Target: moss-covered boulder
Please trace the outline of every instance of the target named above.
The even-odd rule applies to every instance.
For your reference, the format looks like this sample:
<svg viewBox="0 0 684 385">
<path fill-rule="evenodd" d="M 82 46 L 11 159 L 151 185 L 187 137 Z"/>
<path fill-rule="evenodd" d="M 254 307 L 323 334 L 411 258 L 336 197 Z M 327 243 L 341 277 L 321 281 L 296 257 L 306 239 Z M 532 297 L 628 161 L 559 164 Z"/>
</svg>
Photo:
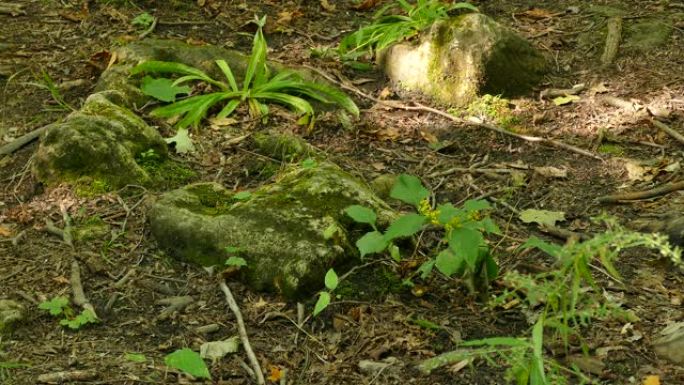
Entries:
<svg viewBox="0 0 684 385">
<path fill-rule="evenodd" d="M 374 208 L 378 214 L 380 222 L 388 223 L 394 215 L 387 205 L 373 194 L 364 183 L 329 162 L 301 167 L 293 167 L 281 174 L 275 183 L 263 187 L 249 194 L 236 194 L 215 183 L 194 184 L 164 194 L 153 204 L 149 214 L 152 233 L 161 248 L 174 257 L 207 266 L 223 264 L 229 256 L 240 256 L 248 262 L 241 276 L 252 289 L 279 292 L 289 299 L 307 295 L 321 288 L 325 272 L 333 266 L 342 271 L 358 261 L 358 254 L 349 235 L 349 228 L 354 225 L 343 211 L 349 205 L 358 204 Z"/>
<path fill-rule="evenodd" d="M 530 43 L 485 15 L 476 12 L 437 22 L 415 42 L 394 44 L 381 56 L 380 62 L 386 74 L 399 91 L 416 91 L 432 97 L 435 101 L 452 106 L 466 106 L 480 95 L 487 94 L 513 96 L 526 93 L 540 81 L 547 68 L 546 60 Z"/>
<path fill-rule="evenodd" d="M 15 301 L 7 299 L 0 299 L 0 337 L 4 334 L 11 332 L 16 326 L 19 323 L 26 317 L 26 309 L 19 303 Z"/>
<path fill-rule="evenodd" d="M 69 115 L 63 122 L 52 124 L 42 138 L 33 163 L 33 172 L 37 179 L 48 184 L 63 182 L 77 182 L 85 179 L 104 186 L 108 189 L 121 187 L 127 184 L 146 184 L 150 182 L 150 176 L 146 170 L 137 163 L 136 158 L 142 154 L 152 152 L 161 158 L 167 158 L 167 146 L 160 134 L 131 111 L 117 104 L 122 96 L 119 92 L 109 91 L 93 94 L 88 98 L 81 109 Z"/>
</svg>

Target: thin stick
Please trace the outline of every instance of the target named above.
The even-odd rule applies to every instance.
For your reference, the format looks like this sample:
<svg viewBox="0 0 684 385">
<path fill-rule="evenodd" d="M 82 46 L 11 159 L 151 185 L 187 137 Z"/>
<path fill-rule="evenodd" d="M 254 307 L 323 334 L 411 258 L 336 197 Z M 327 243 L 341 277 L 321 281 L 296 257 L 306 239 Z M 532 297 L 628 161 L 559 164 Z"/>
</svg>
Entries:
<svg viewBox="0 0 684 385">
<path fill-rule="evenodd" d="M 248 358 L 256 376 L 257 384 L 260 385 L 264 385 L 265 381 L 262 370 L 249 341 L 244 322 L 241 312 L 230 290 L 223 280 L 219 285 L 225 296 L 230 309 L 234 313 L 238 326 L 238 331 L 244 348 Z"/>
<path fill-rule="evenodd" d="M 684 144 L 684 135 L 681 134 L 667 125 L 655 119 L 650 120 L 654 126 L 665 132 L 669 135 L 671 136 L 682 144 Z"/>
<path fill-rule="evenodd" d="M 608 32 L 607 30 L 606 42 L 601 59 L 602 67 L 605 68 L 611 65 L 617 56 L 621 40 L 622 32 L 622 18 L 618 16 L 609 18 L 607 25 Z"/>
<path fill-rule="evenodd" d="M 91 311 L 93 315 L 97 318 L 97 315 L 93 306 L 89 302 L 85 295 L 81 279 L 80 272 L 80 268 L 78 262 L 74 260 L 72 263 L 71 276 L 70 280 L 72 285 L 74 303 L 80 306 L 84 309 Z"/>
<path fill-rule="evenodd" d="M 681 181 L 670 183 L 651 189 L 642 191 L 609 195 L 597 198 L 598 203 L 618 203 L 624 201 L 630 201 L 651 198 L 667 194 L 676 191 L 684 189 L 684 180 Z"/>
<path fill-rule="evenodd" d="M 429 112 L 446 118 L 454 122 L 467 125 L 485 128 L 506 135 L 527 141 L 541 143 L 560 148 L 599 160 L 603 161 L 603 158 L 589 151 L 564 143 L 551 139 L 526 135 L 517 134 L 493 125 L 470 119 L 466 120 L 458 118 L 448 113 L 435 108 L 429 107 L 418 103 L 414 106 L 408 106 L 397 102 L 393 102 L 379 99 L 367 94 L 356 88 L 334 79 L 329 75 L 319 69 L 304 64 L 304 67 L 315 72 L 329 81 L 338 85 L 342 88 L 355 93 L 360 96 L 388 107 L 410 111 L 420 111 Z"/>
</svg>

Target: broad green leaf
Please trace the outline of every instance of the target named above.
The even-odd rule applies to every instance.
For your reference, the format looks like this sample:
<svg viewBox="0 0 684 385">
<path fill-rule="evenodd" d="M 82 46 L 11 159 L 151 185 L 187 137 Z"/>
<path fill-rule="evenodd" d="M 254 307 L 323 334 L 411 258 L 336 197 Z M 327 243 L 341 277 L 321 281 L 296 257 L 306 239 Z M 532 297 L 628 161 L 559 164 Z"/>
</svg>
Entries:
<svg viewBox="0 0 684 385">
<path fill-rule="evenodd" d="M 441 205 L 437 206 L 436 210 L 439 214 L 437 219 L 440 224 L 444 225 L 450 222 L 454 217 L 459 216 L 464 217 L 465 213 L 464 211 L 455 207 L 451 203 L 441 204 Z"/>
<path fill-rule="evenodd" d="M 537 248 L 554 257 L 558 257 L 562 254 L 563 247 L 557 244 L 549 243 L 542 240 L 536 237 L 532 236 L 522 245 L 519 247 L 523 249 L 530 248 Z"/>
<path fill-rule="evenodd" d="M 142 363 L 147 361 L 147 359 L 145 355 L 140 353 L 124 353 L 124 358 L 129 361 L 138 363 Z"/>
<path fill-rule="evenodd" d="M 293 109 L 299 113 L 313 115 L 314 111 L 310 103 L 303 99 L 299 97 L 283 93 L 277 92 L 260 92 L 252 94 L 253 99 L 262 99 L 282 104 Z"/>
<path fill-rule="evenodd" d="M 225 265 L 231 266 L 235 266 L 240 267 L 247 266 L 247 262 L 244 258 L 235 256 L 231 256 L 225 261 Z"/>
<path fill-rule="evenodd" d="M 418 318 L 420 319 L 411 319 L 410 321 L 414 324 L 422 328 L 430 330 L 441 330 L 442 328 L 441 326 L 431 321 L 424 319 Z"/>
<path fill-rule="evenodd" d="M 492 207 L 491 206 L 488 201 L 484 200 L 467 200 L 463 205 L 463 209 L 469 212 L 475 212 L 489 209 Z"/>
<path fill-rule="evenodd" d="M 188 134 L 188 130 L 186 129 L 179 128 L 176 133 L 176 135 L 170 138 L 164 139 L 168 143 L 175 143 L 175 149 L 177 153 L 182 154 L 194 151 L 194 146 Z"/>
<path fill-rule="evenodd" d="M 338 277 L 335 271 L 331 267 L 327 272 L 324 279 L 325 287 L 331 291 L 335 290 L 337 288 L 338 284 Z"/>
<path fill-rule="evenodd" d="M 164 357 L 164 361 L 167 366 L 177 369 L 194 377 L 199 378 L 211 378 L 209 371 L 204 361 L 198 353 L 188 348 L 184 348 L 176 351 Z"/>
<path fill-rule="evenodd" d="M 485 217 L 485 218 L 478 222 L 479 226 L 480 229 L 485 232 L 491 234 L 495 234 L 500 235 L 501 231 L 496 223 L 489 217 Z"/>
<path fill-rule="evenodd" d="M 47 301 L 42 302 L 38 305 L 39 309 L 46 310 L 52 315 L 54 316 L 62 314 L 65 308 L 69 305 L 69 299 L 63 296 L 59 296 Z"/>
<path fill-rule="evenodd" d="M 252 197 L 252 193 L 248 191 L 241 191 L 233 195 L 233 199 L 240 201 L 244 201 L 248 200 Z"/>
<path fill-rule="evenodd" d="M 365 255 L 369 254 L 382 252 L 387 247 L 387 243 L 383 234 L 377 231 L 367 233 L 355 243 L 360 252 L 362 259 Z"/>
<path fill-rule="evenodd" d="M 462 257 L 471 271 L 475 271 L 477 264 L 479 254 L 480 246 L 484 241 L 482 234 L 478 231 L 473 229 L 462 227 L 453 230 L 450 235 L 449 242 L 449 249 L 455 254 Z"/>
<path fill-rule="evenodd" d="M 174 86 L 172 80 L 167 78 L 154 78 L 147 76 L 145 76 L 142 81 L 141 86 L 141 90 L 144 94 L 165 102 L 174 102 L 177 94 L 188 94 L 192 90 L 187 86 Z"/>
<path fill-rule="evenodd" d="M 316 303 L 314 308 L 313 315 L 316 316 L 326 308 L 330 304 L 331 298 L 330 294 L 328 292 L 324 291 L 319 293 L 319 297 Z"/>
<path fill-rule="evenodd" d="M 376 222 L 377 218 L 375 213 L 372 209 L 358 205 L 353 205 L 344 209 L 344 212 L 356 222 L 369 224 L 374 227 Z"/>
<path fill-rule="evenodd" d="M 446 276 L 449 277 L 455 274 L 461 275 L 464 270 L 465 262 L 463 258 L 459 256 L 454 253 L 449 249 L 444 249 L 436 257 L 434 265 L 438 270 L 440 272 Z M 431 266 L 429 266 L 431 270 Z"/>
<path fill-rule="evenodd" d="M 401 174 L 397 179 L 390 193 L 391 197 L 413 205 L 418 207 L 421 201 L 429 197 L 429 191 L 425 188 L 417 177 L 405 174 Z"/>
<path fill-rule="evenodd" d="M 565 220 L 565 213 L 563 212 L 543 210 L 531 209 L 527 209 L 520 212 L 519 216 L 521 220 L 525 223 L 537 223 L 541 225 L 555 226 L 556 222 Z"/>
<path fill-rule="evenodd" d="M 419 214 L 411 213 L 402 216 L 393 221 L 386 231 L 385 234 L 385 238 L 388 242 L 396 238 L 412 236 L 422 229 L 427 220 L 427 218 Z"/>
</svg>

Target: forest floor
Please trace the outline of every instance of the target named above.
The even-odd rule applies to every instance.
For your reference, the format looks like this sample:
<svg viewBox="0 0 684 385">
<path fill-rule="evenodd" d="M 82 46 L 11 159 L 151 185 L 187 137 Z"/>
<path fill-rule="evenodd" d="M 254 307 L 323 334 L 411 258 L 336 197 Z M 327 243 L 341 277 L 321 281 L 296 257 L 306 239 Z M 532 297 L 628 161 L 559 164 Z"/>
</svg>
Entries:
<svg viewBox="0 0 684 385">
<path fill-rule="evenodd" d="M 511 112 L 522 132 L 561 141 L 600 154 L 602 160 L 474 126 L 459 125 L 431 113 L 396 109 L 354 96 L 363 113 L 355 128 L 345 129 L 325 123 L 306 133 L 286 114 L 269 124 L 301 134 L 343 168 L 368 181 L 384 173 L 418 175 L 439 201 L 456 203 L 479 196 L 501 200 L 492 216 L 506 235 L 492 239 L 502 271 L 548 266 L 543 253 L 518 251 L 517 247 L 531 235 L 563 243 L 540 231 L 536 225 L 521 223 L 513 211 L 531 208 L 564 212 L 566 220 L 557 226 L 588 235 L 602 228 L 590 218 L 606 212 L 623 224 L 684 210 L 684 196 L 681 192 L 622 204 L 600 204 L 596 198 L 613 192 L 643 190 L 681 178 L 682 144 L 657 129 L 643 112 L 648 107 L 670 110 L 670 127 L 684 126 L 684 20 L 675 23 L 664 45 L 642 48 L 624 47 L 613 65 L 602 69 L 600 62 L 605 36 L 605 17 L 598 24 L 587 2 L 494 0 L 478 2 L 481 11 L 525 36 L 548 57 L 554 68 L 537 90 L 587 84 L 587 90 L 573 103 L 559 105 L 535 95 L 510 101 Z M 146 227 L 146 197 L 159 192 L 136 190 L 83 198 L 66 186 L 44 188 L 33 179 L 29 169 L 36 142 L 0 159 L 0 297 L 18 300 L 30 308 L 27 319 L 11 336 L 0 340 L 0 384 L 34 384 L 39 374 L 88 369 L 97 375 L 84 383 L 117 384 L 174 383 L 185 381 L 165 366 L 163 357 L 174 350 L 237 335 L 235 320 L 216 281 L 201 268 L 168 259 L 158 250 Z M 272 60 L 316 67 L 376 97 L 395 98 L 379 73 L 349 71 L 333 59 L 312 58 L 311 48 L 333 48 L 342 36 L 370 18 L 374 10 L 355 10 L 353 1 L 250 0 L 126 1 L 10 1 L 23 7 L 14 15 L 0 13 L 0 145 L 65 116 L 90 94 L 114 46 L 137 39 L 141 32 L 131 22 L 145 10 L 160 20 L 149 37 L 178 39 L 194 44 L 213 44 L 250 52 L 254 15 L 268 15 L 266 35 Z M 393 291 L 373 300 L 343 299 L 332 304 L 324 313 L 298 328 L 296 304 L 231 283 L 245 318 L 251 344 L 270 380 L 299 384 L 502 384 L 504 369 L 483 359 L 421 375 L 414 367 L 421 360 L 454 348 L 458 339 L 525 335 L 530 326 L 520 308 L 491 307 L 473 297 L 457 282 L 436 275 L 418 290 Z M 683 320 L 684 276 L 649 250 L 627 251 L 617 265 L 625 283 L 607 289 L 640 319 L 633 322 L 595 321 L 582 332 L 591 357 L 582 361 L 580 348 L 553 352 L 560 363 L 583 365 L 595 383 L 642 384 L 647 376 L 658 376 L 664 384 L 684 384 L 684 369 L 657 357 L 650 344 L 668 323 Z M 230 187 L 254 188 L 270 180 L 244 173 L 253 155 L 239 144 L 226 145 L 220 130 L 208 128 L 194 133 L 198 151 L 180 158 L 199 173 L 198 180 L 215 180 Z M 35 306 L 42 301 L 71 293 L 70 275 L 73 258 L 81 262 L 85 292 L 99 313 L 102 322 L 73 332 Z M 73 249 L 45 230 L 47 218 L 62 227 L 64 211 L 76 222 L 101 217 L 114 232 Z M 591 3 L 623 9 L 624 30 L 639 19 L 661 19 L 684 10 L 684 4 L 665 1 L 605 1 Z M 210 366 L 214 384 L 251 384 L 237 353 Z M 168 317 L 160 317 L 163 297 L 183 295 L 194 298 L 187 308 Z M 370 373 L 358 369 L 360 360 L 379 361 L 395 356 L 404 366 Z M 637 113 L 599 101 L 607 94 L 636 105 Z M 533 171 L 535 167 L 553 167 L 566 173 L 565 177 L 552 177 Z M 385 262 L 386 271 L 404 275 L 410 266 Z M 221 329 L 210 336 L 196 332 L 197 326 L 219 324 Z M 58 101 L 45 87 L 47 73 L 64 99 Z M 262 129 L 242 114 L 237 121 L 249 130 Z M 126 285 L 115 284 L 133 270 L 136 277 Z M 145 362 L 132 362 L 127 353 L 144 354 Z M 490 169 L 443 173 L 452 167 Z M 505 287 L 495 281 L 490 296 L 500 294 Z M 415 320 L 427 320 L 440 327 L 436 331 Z M 309 313 L 316 298 L 304 303 Z"/>
</svg>

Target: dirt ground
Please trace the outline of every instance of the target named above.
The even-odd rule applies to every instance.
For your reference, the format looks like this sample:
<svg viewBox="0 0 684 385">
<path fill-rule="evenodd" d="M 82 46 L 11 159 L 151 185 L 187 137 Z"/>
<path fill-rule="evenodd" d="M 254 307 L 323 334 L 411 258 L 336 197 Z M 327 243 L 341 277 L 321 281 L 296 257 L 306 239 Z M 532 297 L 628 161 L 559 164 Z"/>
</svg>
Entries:
<svg viewBox="0 0 684 385">
<path fill-rule="evenodd" d="M 587 89 L 578 101 L 560 106 L 535 94 L 510 101 L 519 132 L 550 138 L 601 154 L 604 160 L 470 126 L 460 126 L 431 113 L 391 109 L 357 97 L 363 113 L 353 130 L 324 123 L 306 134 L 284 113 L 269 124 L 300 134 L 346 169 L 368 181 L 384 173 L 409 173 L 419 176 L 442 203 L 484 196 L 507 202 L 510 207 L 563 211 L 567 219 L 558 226 L 586 234 L 602 230 L 589 219 L 604 212 L 618 217 L 622 224 L 684 211 L 684 194 L 678 193 L 613 206 L 596 202 L 598 197 L 618 191 L 636 191 L 681 178 L 682 144 L 652 126 L 645 107 L 670 111 L 668 126 L 681 129 L 684 122 L 684 19 L 679 18 L 664 44 L 646 49 L 624 48 L 612 66 L 600 67 L 606 21 L 589 8 L 589 2 L 496 0 L 478 2 L 481 11 L 525 36 L 548 57 L 554 68 L 537 91 L 586 83 Z M 165 367 L 163 357 L 174 350 L 237 335 L 236 322 L 215 279 L 200 268 L 168 259 L 157 248 L 146 227 L 146 199 L 158 192 L 131 187 L 112 193 L 83 198 L 66 186 L 44 188 L 29 173 L 36 142 L 0 159 L 0 298 L 13 298 L 30 308 L 26 321 L 10 336 L 0 340 L 0 384 L 34 384 L 38 375 L 62 371 L 95 371 L 96 377 L 83 383 L 118 384 L 184 383 L 189 381 Z M 93 88 L 114 46 L 139 38 L 140 33 L 131 20 L 145 10 L 159 19 L 150 36 L 250 50 L 253 15 L 268 15 L 267 37 L 271 59 L 315 67 L 348 81 L 371 95 L 393 98 L 379 74 L 349 71 L 333 59 L 312 58 L 309 49 L 333 47 L 342 36 L 370 18 L 374 10 L 355 10 L 352 0 L 328 2 L 273 0 L 124 1 L 20 0 L 5 2 L 22 6 L 15 14 L 0 14 L 0 145 L 62 117 L 81 104 Z M 299 329 L 296 304 L 231 283 L 243 313 L 251 343 L 267 375 L 286 370 L 286 384 L 503 384 L 503 368 L 481 360 L 461 368 L 440 369 L 427 377 L 413 368 L 418 361 L 455 348 L 454 339 L 523 335 L 529 327 L 520 309 L 491 308 L 469 296 L 457 281 L 436 277 L 423 284 L 424 295 L 409 291 L 387 292 L 374 300 L 342 299 Z M 635 323 L 595 322 L 585 332 L 595 369 L 588 375 L 598 384 L 641 384 L 648 375 L 658 375 L 663 384 L 684 384 L 684 369 L 657 357 L 650 344 L 667 322 L 683 321 L 684 276 L 653 253 L 639 250 L 626 253 L 618 265 L 627 286 L 609 289 L 641 319 Z M 241 145 L 225 145 L 221 131 L 206 129 L 196 132 L 197 153 L 179 158 L 198 172 L 198 180 L 215 180 L 232 187 L 253 188 L 269 180 L 245 171 L 253 167 L 254 155 Z M 70 278 L 73 260 L 79 261 L 85 291 L 102 321 L 77 331 L 68 330 L 35 305 L 52 297 L 71 294 Z M 552 239 L 530 224 L 522 224 L 508 207 L 499 204 L 493 216 L 506 235 L 493 241 L 502 270 L 545 264 L 545 257 L 536 253 L 519 253 L 515 248 L 530 235 Z M 624 28 L 642 19 L 661 20 L 684 10 L 684 3 L 671 1 L 605 1 L 590 2 L 595 6 L 623 8 Z M 46 230 L 47 219 L 62 227 L 65 211 L 77 224 L 98 216 L 110 226 L 111 232 L 71 248 Z M 214 384 L 252 384 L 242 365 L 246 357 L 241 352 L 210 365 Z M 397 369 L 371 374 L 358 369 L 359 360 L 379 361 L 392 356 L 404 364 Z M 179 312 L 161 317 L 164 306 L 159 300 L 171 296 L 192 296 L 192 303 Z M 566 178 L 551 178 L 530 171 L 545 165 L 568 171 Z M 628 101 L 638 112 L 599 101 L 606 94 Z M 507 169 L 509 172 L 443 172 L 451 167 Z M 404 274 L 408 267 L 383 261 L 386 271 Z M 46 87 L 46 73 L 64 98 L 54 97 Z M 219 330 L 209 335 L 197 331 L 198 326 L 218 324 Z M 416 318 L 442 326 L 439 331 L 419 327 Z M 141 363 L 128 360 L 125 353 L 142 353 L 148 359 Z M 438 151 L 429 145 L 436 140 L 449 144 Z M 512 169 L 525 176 L 523 184 L 510 174 Z M 563 352 L 554 352 L 559 362 L 569 362 Z M 600 356 L 595 352 L 608 346 L 611 354 Z M 314 297 L 304 304 L 310 313 Z M 245 129 L 263 129 L 244 122 Z M 503 289 L 495 282 L 492 295 Z"/>
</svg>

